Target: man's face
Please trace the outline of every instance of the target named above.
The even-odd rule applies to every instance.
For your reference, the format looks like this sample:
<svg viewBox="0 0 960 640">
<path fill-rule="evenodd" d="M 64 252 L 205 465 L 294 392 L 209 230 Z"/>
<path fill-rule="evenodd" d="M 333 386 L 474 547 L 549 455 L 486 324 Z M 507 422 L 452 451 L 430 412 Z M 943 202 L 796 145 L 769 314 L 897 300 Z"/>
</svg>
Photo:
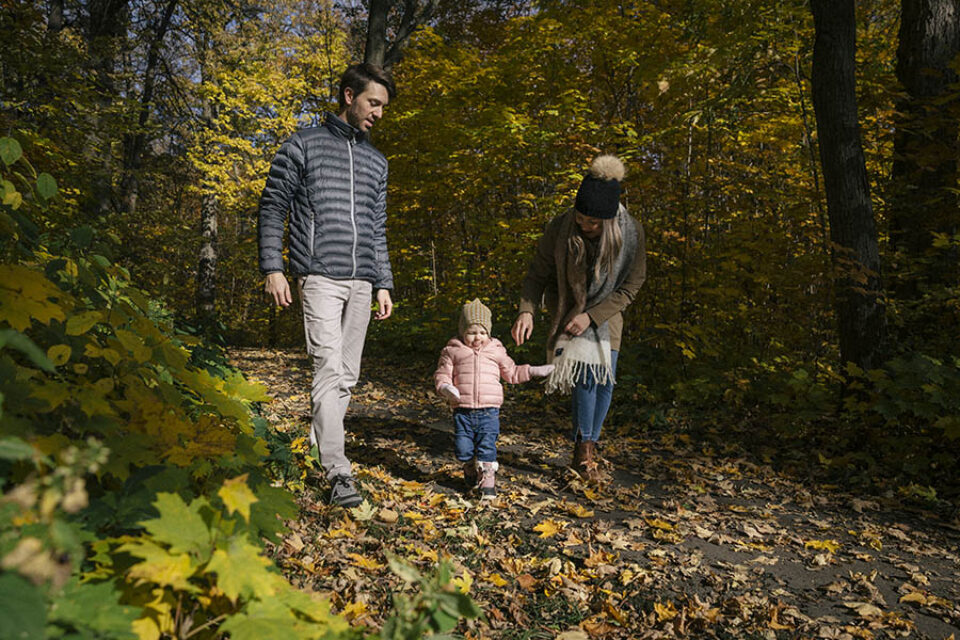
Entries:
<svg viewBox="0 0 960 640">
<path fill-rule="evenodd" d="M 386 88 L 377 82 L 370 81 L 362 92 L 355 94 L 351 88 L 344 89 L 344 101 L 347 107 L 341 117 L 352 126 L 367 133 L 382 116 L 384 107 L 389 103 L 389 94 Z"/>
</svg>

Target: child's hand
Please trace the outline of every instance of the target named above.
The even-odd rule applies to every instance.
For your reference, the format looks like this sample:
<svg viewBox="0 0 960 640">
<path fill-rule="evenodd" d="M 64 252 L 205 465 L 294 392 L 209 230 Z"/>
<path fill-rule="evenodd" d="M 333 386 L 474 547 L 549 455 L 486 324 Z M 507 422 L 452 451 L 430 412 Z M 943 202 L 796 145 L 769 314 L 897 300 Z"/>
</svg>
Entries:
<svg viewBox="0 0 960 640">
<path fill-rule="evenodd" d="M 439 387 L 438 391 L 447 401 L 452 406 L 459 404 L 460 396 L 459 390 L 451 384 L 445 383 Z"/>
<path fill-rule="evenodd" d="M 531 377 L 547 377 L 553 372 L 554 368 L 554 364 L 544 364 L 546 365 L 531 366 L 530 371 Z"/>
</svg>

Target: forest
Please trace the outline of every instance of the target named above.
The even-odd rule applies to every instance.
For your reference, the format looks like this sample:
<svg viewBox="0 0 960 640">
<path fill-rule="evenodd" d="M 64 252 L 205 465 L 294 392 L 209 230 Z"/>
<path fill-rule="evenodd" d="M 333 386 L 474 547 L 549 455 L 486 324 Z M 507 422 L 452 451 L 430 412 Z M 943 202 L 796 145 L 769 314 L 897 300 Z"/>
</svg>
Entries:
<svg viewBox="0 0 960 640">
<path fill-rule="evenodd" d="M 165 0 L 0 0 L 0 368 L 0 637 L 7 638 L 625 638 L 953 638 L 960 626 L 960 87 L 960 0 Z M 592 157 L 615 153 L 627 167 L 621 201 L 646 230 L 647 280 L 625 315 L 613 405 L 605 430 L 603 490 L 583 485 L 568 470 L 568 403 L 530 385 L 507 388 L 503 433 L 504 505 L 477 505 L 456 491 L 448 412 L 432 387 L 432 372 L 465 302 L 479 297 L 492 311 L 494 331 L 518 363 L 542 363 L 546 336 L 540 326 L 521 347 L 510 338 L 524 276 L 546 223 L 571 206 Z M 338 109 L 338 81 L 349 64 L 363 60 L 389 68 L 398 87 L 371 139 L 388 160 L 387 237 L 394 278 L 392 318 L 372 322 L 347 428 L 365 498 L 359 508 L 326 505 L 309 443 L 309 371 L 299 299 L 285 310 L 268 303 L 258 265 L 257 210 L 271 162 L 283 141 Z M 825 576 L 816 594 L 799 587 L 803 573 Z"/>
</svg>

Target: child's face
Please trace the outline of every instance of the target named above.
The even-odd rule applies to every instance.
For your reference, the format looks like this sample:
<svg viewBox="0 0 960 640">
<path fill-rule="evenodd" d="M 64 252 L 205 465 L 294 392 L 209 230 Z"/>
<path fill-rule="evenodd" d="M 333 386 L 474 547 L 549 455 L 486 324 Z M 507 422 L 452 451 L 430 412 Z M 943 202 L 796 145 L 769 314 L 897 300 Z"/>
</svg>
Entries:
<svg viewBox="0 0 960 640">
<path fill-rule="evenodd" d="M 476 324 L 471 324 L 466 330 L 463 337 L 463 341 L 466 346 L 472 348 L 477 348 L 481 347 L 488 342 L 490 338 L 488 332 L 482 325 Z"/>
</svg>

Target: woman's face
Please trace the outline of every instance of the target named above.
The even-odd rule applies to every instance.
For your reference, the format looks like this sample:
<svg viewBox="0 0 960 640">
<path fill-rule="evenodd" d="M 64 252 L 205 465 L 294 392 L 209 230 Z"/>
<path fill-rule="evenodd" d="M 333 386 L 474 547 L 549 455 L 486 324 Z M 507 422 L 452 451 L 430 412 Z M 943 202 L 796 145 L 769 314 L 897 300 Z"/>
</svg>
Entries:
<svg viewBox="0 0 960 640">
<path fill-rule="evenodd" d="M 602 232 L 604 223 L 603 219 L 584 215 L 577 211 L 575 221 L 579 227 L 583 236 L 592 239 L 598 238 Z"/>
</svg>

